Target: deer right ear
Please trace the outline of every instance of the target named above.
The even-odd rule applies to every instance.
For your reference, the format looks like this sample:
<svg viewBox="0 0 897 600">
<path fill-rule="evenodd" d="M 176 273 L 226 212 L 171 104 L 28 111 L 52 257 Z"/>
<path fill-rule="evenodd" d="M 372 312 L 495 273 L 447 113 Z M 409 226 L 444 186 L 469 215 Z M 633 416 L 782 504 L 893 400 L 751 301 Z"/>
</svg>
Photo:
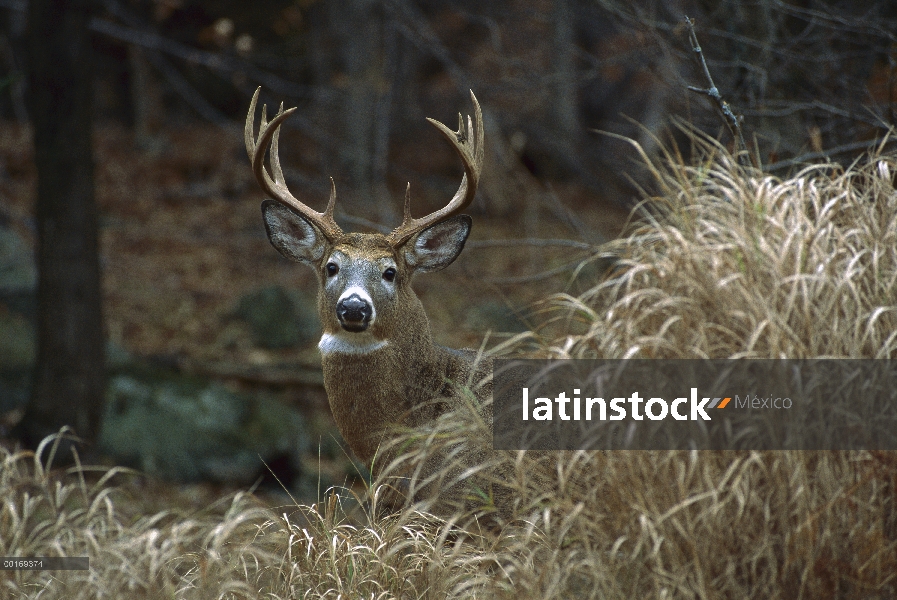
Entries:
<svg viewBox="0 0 897 600">
<path fill-rule="evenodd" d="M 312 264 L 322 259 L 325 251 L 324 236 L 308 221 L 301 215 L 280 203 L 271 200 L 267 200 L 262 203 L 262 213 L 269 241 L 285 257 L 294 261 Z"/>
<path fill-rule="evenodd" d="M 412 269 L 422 272 L 429 272 L 443 269 L 453 262 L 462 251 L 471 228 L 471 218 L 466 215 L 457 215 L 429 227 L 405 244 L 404 254 L 406 262 Z"/>
</svg>

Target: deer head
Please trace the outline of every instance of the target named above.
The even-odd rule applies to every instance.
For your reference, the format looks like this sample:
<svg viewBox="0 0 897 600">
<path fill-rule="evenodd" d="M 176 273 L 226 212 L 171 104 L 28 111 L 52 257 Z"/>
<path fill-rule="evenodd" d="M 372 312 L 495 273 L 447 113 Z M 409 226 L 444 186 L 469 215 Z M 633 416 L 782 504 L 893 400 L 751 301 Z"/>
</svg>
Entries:
<svg viewBox="0 0 897 600">
<path fill-rule="evenodd" d="M 270 243 L 286 258 L 309 265 L 316 271 L 319 280 L 318 311 L 322 322 L 323 334 L 319 347 L 324 354 L 368 354 L 392 345 L 403 347 L 408 352 L 424 352 L 420 345 L 430 343 L 429 326 L 419 301 L 409 285 L 414 274 L 442 269 L 452 263 L 462 250 L 471 227 L 471 218 L 460 213 L 473 202 L 480 176 L 484 155 L 482 114 L 475 96 L 471 93 L 476 118 L 465 121 L 459 114 L 459 129 L 455 131 L 432 119 L 427 119 L 450 143 L 462 160 L 465 171 L 458 191 L 445 207 L 421 218 L 412 218 L 410 210 L 410 185 L 406 188 L 403 222 L 387 235 L 376 233 L 344 233 L 333 217 L 336 198 L 335 186 L 331 178 L 331 193 L 325 212 L 316 212 L 292 195 L 286 186 L 278 155 L 279 126 L 297 109 L 282 110 L 268 123 L 264 104 L 258 136 L 253 132 L 259 89 L 251 102 L 245 126 L 245 143 L 255 177 L 262 189 L 274 199 L 262 203 L 262 212 Z M 270 174 L 264 163 L 264 157 L 270 145 Z"/>
</svg>

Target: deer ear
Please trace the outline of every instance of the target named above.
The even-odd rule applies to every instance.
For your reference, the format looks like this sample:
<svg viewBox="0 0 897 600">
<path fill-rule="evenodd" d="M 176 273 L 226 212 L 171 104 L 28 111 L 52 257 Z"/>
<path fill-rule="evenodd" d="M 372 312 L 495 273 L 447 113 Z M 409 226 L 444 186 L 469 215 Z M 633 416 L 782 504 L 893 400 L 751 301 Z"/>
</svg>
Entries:
<svg viewBox="0 0 897 600">
<path fill-rule="evenodd" d="M 325 238 L 317 228 L 295 211 L 277 202 L 271 200 L 267 200 L 262 203 L 262 213 L 269 241 L 285 257 L 294 261 L 312 264 L 318 261 L 323 257 L 325 250 Z"/>
<path fill-rule="evenodd" d="M 406 262 L 412 269 L 423 272 L 428 272 L 443 269 L 452 263 L 462 251 L 471 228 L 472 222 L 470 217 L 466 215 L 458 215 L 431 226 L 409 240 L 405 245 L 404 254 Z"/>
</svg>

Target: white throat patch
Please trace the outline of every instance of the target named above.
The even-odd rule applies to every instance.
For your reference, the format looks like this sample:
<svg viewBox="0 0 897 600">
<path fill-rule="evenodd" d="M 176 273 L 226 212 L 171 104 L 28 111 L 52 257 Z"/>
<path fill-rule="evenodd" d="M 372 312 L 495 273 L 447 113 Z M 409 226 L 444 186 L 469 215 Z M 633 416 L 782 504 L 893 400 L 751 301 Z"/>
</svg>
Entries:
<svg viewBox="0 0 897 600">
<path fill-rule="evenodd" d="M 323 354 L 331 354 L 335 353 L 348 354 L 367 354 L 383 348 L 387 346 L 388 342 L 384 340 L 377 340 L 373 335 L 368 332 L 357 333 L 343 332 L 335 334 L 323 334 L 318 345 L 319 350 Z"/>
</svg>

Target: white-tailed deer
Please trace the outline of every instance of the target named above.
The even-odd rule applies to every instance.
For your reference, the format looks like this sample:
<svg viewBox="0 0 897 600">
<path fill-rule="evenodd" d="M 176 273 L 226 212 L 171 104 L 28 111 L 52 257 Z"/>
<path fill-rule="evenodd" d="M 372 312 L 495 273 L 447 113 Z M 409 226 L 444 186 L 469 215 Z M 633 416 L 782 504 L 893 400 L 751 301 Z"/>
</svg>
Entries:
<svg viewBox="0 0 897 600">
<path fill-rule="evenodd" d="M 453 262 L 462 250 L 471 227 L 471 217 L 460 214 L 474 199 L 484 158 L 482 113 L 473 92 L 474 118 L 462 119 L 457 132 L 434 120 L 428 119 L 446 138 L 463 161 L 464 175 L 457 193 L 445 207 L 417 220 L 410 215 L 410 192 L 406 189 L 403 222 L 389 234 L 343 232 L 334 219 L 335 187 L 331 178 L 331 195 L 324 213 L 314 211 L 288 191 L 278 157 L 279 126 L 296 108 L 281 111 L 268 123 L 263 105 L 258 138 L 253 130 L 259 90 L 255 92 L 245 124 L 245 142 L 256 180 L 271 198 L 261 205 L 269 241 L 286 258 L 312 266 L 319 280 L 317 307 L 324 331 L 320 343 L 325 387 L 336 425 L 356 456 L 370 466 L 384 435 L 395 425 L 414 426 L 448 408 L 452 404 L 432 405 L 434 399 L 458 397 L 453 384 L 481 380 L 492 365 L 475 363 L 475 351 L 450 349 L 433 343 L 429 321 L 410 284 L 414 273 L 440 270 Z M 265 166 L 264 157 L 270 145 L 270 175 Z M 491 392 L 487 386 L 476 393 L 481 399 Z"/>
</svg>

